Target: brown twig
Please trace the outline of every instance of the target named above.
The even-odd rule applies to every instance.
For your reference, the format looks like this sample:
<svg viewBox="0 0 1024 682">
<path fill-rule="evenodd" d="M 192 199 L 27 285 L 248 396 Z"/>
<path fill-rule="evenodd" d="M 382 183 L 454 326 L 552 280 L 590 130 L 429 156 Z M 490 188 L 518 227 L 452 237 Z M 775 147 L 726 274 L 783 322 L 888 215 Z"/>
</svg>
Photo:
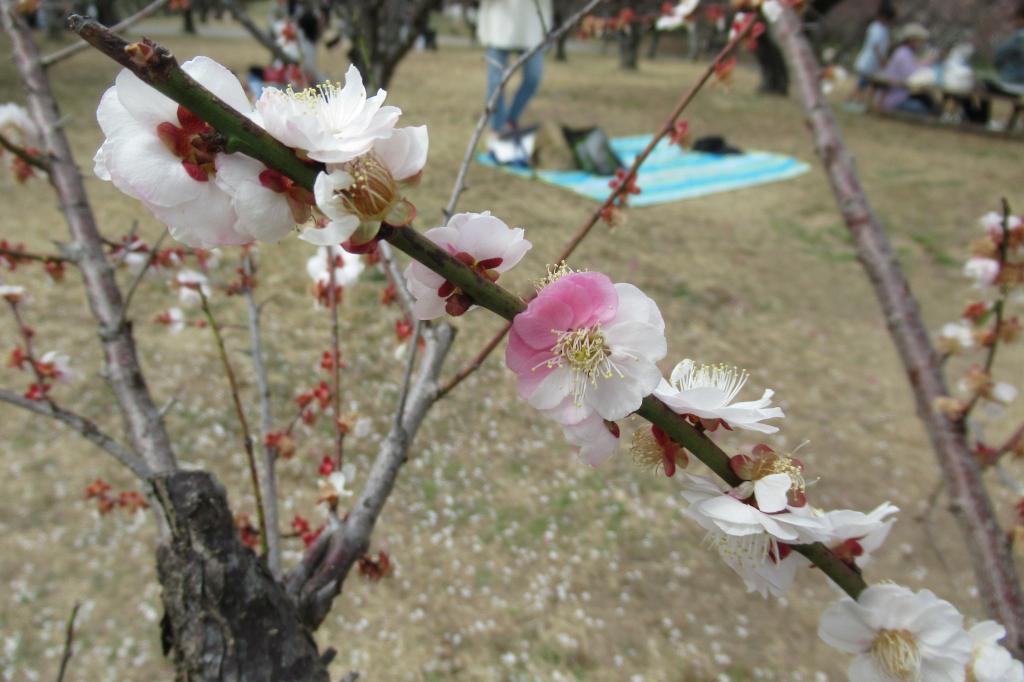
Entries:
<svg viewBox="0 0 1024 682">
<path fill-rule="evenodd" d="M 995 457 L 997 458 L 1014 450 L 1024 441 L 1024 423 L 997 449 Z"/>
<path fill-rule="evenodd" d="M 335 252 L 333 248 L 329 247 L 324 250 L 327 261 L 329 289 L 328 300 L 328 308 L 330 323 L 332 363 L 331 386 L 334 429 L 335 466 L 340 470 L 343 463 L 345 432 L 341 420 L 341 364 L 339 316 L 339 291 L 336 283 L 335 260 Z"/>
<path fill-rule="evenodd" d="M 799 93 L 815 146 L 830 181 L 837 204 L 857 248 L 859 259 L 869 278 L 910 381 L 920 417 L 929 436 L 943 476 L 955 518 L 959 521 L 981 596 L 989 615 L 1007 628 L 1006 647 L 1018 657 L 1024 654 L 1024 599 L 1006 534 L 1001 530 L 981 476 L 980 467 L 969 449 L 961 422 L 951 420 L 934 409 L 935 400 L 948 395 L 939 360 L 906 277 L 899 266 L 893 248 L 860 183 L 853 160 L 830 109 L 821 92 L 819 80 L 820 67 L 804 35 L 800 18 L 786 6 L 775 28 L 799 87 Z"/>
<path fill-rule="evenodd" d="M 247 304 L 251 356 L 257 385 L 260 407 L 260 427 L 263 457 L 260 478 L 264 515 L 266 522 L 267 563 L 270 571 L 276 578 L 280 578 L 281 566 L 280 536 L 276 480 L 276 448 L 266 442 L 266 435 L 273 429 L 272 406 L 268 376 L 263 357 L 261 318 L 261 307 L 256 303 L 253 288 L 256 267 L 251 252 L 243 251 L 242 266 L 245 285 L 242 292 Z"/>
<path fill-rule="evenodd" d="M 163 8 L 170 0 L 155 0 L 109 29 L 116 32 L 122 31 L 132 26 Z M 42 57 L 40 61 L 43 68 L 48 68 L 88 48 L 89 44 L 82 39 Z"/>
<path fill-rule="evenodd" d="M 637 176 L 640 168 L 661 140 L 675 129 L 678 119 L 712 76 L 717 65 L 729 56 L 734 49 L 745 40 L 753 27 L 754 22 L 749 22 L 745 29 L 726 45 L 698 78 L 681 97 L 649 143 L 634 160 L 619 184 L 613 188 L 602 204 L 582 223 L 558 255 L 552 262 L 556 264 L 567 261 L 601 218 L 628 189 Z M 440 390 L 442 396 L 453 389 L 481 366 L 486 359 L 498 346 L 510 330 L 512 324 L 506 323 L 458 372 L 445 382 Z M 458 193 L 453 193 L 453 199 L 449 204 L 449 216 L 454 210 L 454 203 L 458 198 Z M 534 294 L 529 294 L 524 300 L 530 300 Z"/>
<path fill-rule="evenodd" d="M 573 27 L 579 20 L 604 0 L 591 0 L 554 30 L 548 33 L 542 41 L 532 48 L 524 52 L 504 70 L 497 87 L 487 101 L 484 110 L 478 119 L 466 148 L 463 158 L 458 170 L 449 201 L 444 210 L 444 214 L 448 220 L 453 215 L 460 196 L 466 188 L 465 179 L 484 130 L 497 104 L 498 99 L 503 95 L 504 87 L 514 74 L 531 58 Z"/>
<path fill-rule="evenodd" d="M 253 440 L 241 401 L 240 393 L 234 371 L 230 361 L 219 325 L 210 308 L 208 299 L 201 285 L 195 288 L 200 297 L 202 310 L 208 322 L 216 344 L 218 352 L 229 386 L 230 392 L 242 435 L 253 490 L 255 498 L 261 538 L 261 548 L 264 555 L 268 554 L 268 544 L 266 520 L 259 477 L 256 463 Z"/>
<path fill-rule="evenodd" d="M 8 140 L 0 133 L 0 146 L 7 150 L 29 165 L 49 173 L 50 167 L 49 162 L 42 156 L 34 154 L 19 146 L 14 144 Z"/>
<path fill-rule="evenodd" d="M 43 400 L 54 407 L 53 399 L 49 396 L 47 388 L 48 382 L 46 377 L 42 373 L 35 355 L 32 340 L 33 336 L 33 332 L 25 323 L 21 315 L 19 304 L 12 300 L 7 300 L 23 343 L 25 350 L 25 356 L 36 380 L 36 384 L 41 392 Z"/>
<path fill-rule="evenodd" d="M 64 682 L 67 666 L 73 654 L 74 627 L 76 617 L 80 607 L 80 603 L 76 602 L 73 607 L 66 624 L 65 640 L 64 647 L 59 670 L 56 682 Z"/>
<path fill-rule="evenodd" d="M 169 231 L 165 229 L 153 246 L 146 261 L 143 266 L 133 279 L 128 289 L 122 310 L 121 324 L 123 324 L 125 320 L 135 293 L 143 279 L 157 258 L 159 249 L 163 242 L 169 234 Z"/>
<path fill-rule="evenodd" d="M 76 259 L 69 256 L 59 255 L 43 254 L 16 250 L 8 248 L 0 247 L 0 256 L 9 257 L 15 261 L 22 260 L 27 260 L 36 261 L 44 263 L 54 262 L 75 264 Z"/>
</svg>

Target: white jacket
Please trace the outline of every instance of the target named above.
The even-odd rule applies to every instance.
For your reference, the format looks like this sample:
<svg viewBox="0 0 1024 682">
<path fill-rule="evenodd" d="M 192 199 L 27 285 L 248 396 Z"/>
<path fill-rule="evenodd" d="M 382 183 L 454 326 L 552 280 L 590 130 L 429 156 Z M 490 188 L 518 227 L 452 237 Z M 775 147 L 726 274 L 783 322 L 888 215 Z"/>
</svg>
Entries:
<svg viewBox="0 0 1024 682">
<path fill-rule="evenodd" d="M 547 32 L 552 29 L 553 13 L 552 0 L 482 0 L 477 20 L 477 37 L 484 47 L 512 50 L 527 50 L 542 42 Z"/>
</svg>

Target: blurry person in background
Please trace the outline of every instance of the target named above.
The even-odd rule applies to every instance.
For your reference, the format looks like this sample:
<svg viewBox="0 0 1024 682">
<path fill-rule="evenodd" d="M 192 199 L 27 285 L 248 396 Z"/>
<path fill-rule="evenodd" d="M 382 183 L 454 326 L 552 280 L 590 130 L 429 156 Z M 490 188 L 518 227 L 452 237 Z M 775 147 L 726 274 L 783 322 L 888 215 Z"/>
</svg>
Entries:
<svg viewBox="0 0 1024 682">
<path fill-rule="evenodd" d="M 916 23 L 909 23 L 901 28 L 898 34 L 898 46 L 894 52 L 880 75 L 894 85 L 887 90 L 882 101 L 883 109 L 922 115 L 929 115 L 935 113 L 935 104 L 929 94 L 913 94 L 909 88 L 898 84 L 907 84 L 909 78 L 920 69 L 928 66 L 935 61 L 935 56 L 922 56 L 923 49 L 930 35 L 926 28 Z"/>
<path fill-rule="evenodd" d="M 477 37 L 486 50 L 488 74 L 487 83 L 487 97 L 488 101 L 497 88 L 511 56 L 527 51 L 543 41 L 548 31 L 552 28 L 553 10 L 552 0 L 481 0 L 477 24 Z M 541 49 L 522 66 L 522 81 L 506 108 L 504 93 L 498 98 L 490 122 L 493 137 L 517 132 L 522 114 L 538 88 L 542 79 L 544 54 Z"/>
<path fill-rule="evenodd" d="M 866 104 L 865 98 L 868 88 L 870 79 L 878 75 L 887 61 L 891 44 L 891 27 L 897 15 L 889 0 L 882 0 L 874 19 L 868 27 L 864 43 L 855 61 L 854 66 L 858 79 L 856 89 L 850 96 L 847 101 L 849 108 L 863 108 Z"/>
<path fill-rule="evenodd" d="M 1014 31 L 1010 36 L 996 47 L 994 55 L 994 64 L 998 79 L 995 85 L 1010 94 L 1017 94 L 1024 95 L 1024 0 L 1022 0 L 1015 11 L 1013 19 Z"/>
</svg>

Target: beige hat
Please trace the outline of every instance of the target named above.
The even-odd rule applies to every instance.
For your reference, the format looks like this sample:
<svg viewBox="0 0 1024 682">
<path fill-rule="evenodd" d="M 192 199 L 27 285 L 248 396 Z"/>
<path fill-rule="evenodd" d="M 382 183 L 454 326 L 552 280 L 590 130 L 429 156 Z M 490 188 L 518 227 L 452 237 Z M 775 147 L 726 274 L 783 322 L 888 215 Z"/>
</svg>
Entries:
<svg viewBox="0 0 1024 682">
<path fill-rule="evenodd" d="M 910 40 L 926 40 L 930 37 L 930 33 L 927 28 L 917 22 L 912 22 L 902 27 L 899 32 L 898 37 L 898 42 L 904 42 Z"/>
</svg>

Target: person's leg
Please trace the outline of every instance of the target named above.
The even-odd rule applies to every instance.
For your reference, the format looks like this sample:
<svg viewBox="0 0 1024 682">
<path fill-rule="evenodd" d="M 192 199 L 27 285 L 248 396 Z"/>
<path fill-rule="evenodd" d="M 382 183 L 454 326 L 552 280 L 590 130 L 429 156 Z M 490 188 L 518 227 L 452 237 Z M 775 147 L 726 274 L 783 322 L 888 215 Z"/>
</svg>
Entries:
<svg viewBox="0 0 1024 682">
<path fill-rule="evenodd" d="M 498 88 L 508 59 L 508 51 L 495 48 L 487 48 L 485 55 L 487 62 L 487 90 L 486 101 L 490 101 L 493 94 Z M 493 131 L 502 132 L 506 124 L 506 115 L 504 97 L 504 93 L 500 93 L 497 99 L 492 114 L 490 123 Z"/>
<path fill-rule="evenodd" d="M 530 100 L 536 92 L 540 84 L 543 73 L 544 52 L 542 49 L 532 56 L 522 67 L 522 81 L 515 95 L 507 115 L 508 122 L 513 125 L 517 125 L 521 115 L 525 110 Z"/>
</svg>

